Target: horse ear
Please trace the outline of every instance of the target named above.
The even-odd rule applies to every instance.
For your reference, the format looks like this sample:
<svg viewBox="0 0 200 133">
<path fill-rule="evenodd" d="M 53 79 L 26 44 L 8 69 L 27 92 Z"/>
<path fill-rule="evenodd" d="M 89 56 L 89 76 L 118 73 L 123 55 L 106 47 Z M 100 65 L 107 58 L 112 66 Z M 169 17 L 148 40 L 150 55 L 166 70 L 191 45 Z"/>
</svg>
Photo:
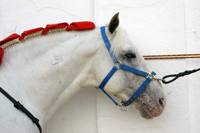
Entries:
<svg viewBox="0 0 200 133">
<path fill-rule="evenodd" d="M 110 21 L 109 24 L 108 28 L 111 34 L 115 31 L 119 24 L 119 19 L 118 15 L 119 17 L 119 12 L 115 14 Z"/>
</svg>

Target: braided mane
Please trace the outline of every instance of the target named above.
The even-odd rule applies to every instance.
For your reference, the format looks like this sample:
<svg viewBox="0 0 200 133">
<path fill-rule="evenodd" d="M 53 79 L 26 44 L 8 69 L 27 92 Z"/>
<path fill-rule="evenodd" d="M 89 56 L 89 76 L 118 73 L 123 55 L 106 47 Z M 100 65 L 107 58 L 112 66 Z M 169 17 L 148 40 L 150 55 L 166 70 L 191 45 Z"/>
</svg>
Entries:
<svg viewBox="0 0 200 133">
<path fill-rule="evenodd" d="M 13 45 L 31 38 L 41 35 L 45 35 L 50 33 L 54 33 L 64 31 L 69 31 L 74 29 L 75 30 L 79 30 L 94 29 L 95 27 L 94 23 L 89 21 L 83 21 L 81 22 L 72 22 L 69 26 L 69 24 L 65 22 L 61 23 L 53 24 L 47 24 L 45 28 L 41 27 L 36 28 L 25 31 L 20 35 L 19 35 L 15 33 L 9 36 L 1 41 L 0 42 L 0 66 L 4 54 L 4 50 L 9 47 Z"/>
</svg>

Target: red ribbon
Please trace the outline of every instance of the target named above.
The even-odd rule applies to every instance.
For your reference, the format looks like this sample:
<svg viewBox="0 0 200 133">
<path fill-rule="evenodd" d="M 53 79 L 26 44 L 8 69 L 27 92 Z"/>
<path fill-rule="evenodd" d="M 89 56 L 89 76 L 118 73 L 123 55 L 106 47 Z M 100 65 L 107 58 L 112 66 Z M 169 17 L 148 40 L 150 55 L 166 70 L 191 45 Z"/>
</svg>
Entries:
<svg viewBox="0 0 200 133">
<path fill-rule="evenodd" d="M 95 24 L 93 22 L 87 21 L 84 21 L 80 22 L 72 22 L 69 26 L 69 24 L 65 22 L 56 24 L 47 24 L 45 28 L 40 27 L 38 28 L 33 29 L 25 31 L 21 34 L 21 36 L 15 33 L 11 35 L 4 39 L 5 40 L 0 41 L 0 46 L 8 42 L 13 40 L 19 38 L 19 40 L 25 39 L 24 38 L 25 36 L 42 30 L 42 35 L 44 35 L 51 29 L 61 28 L 65 28 L 66 26 L 66 31 L 69 31 L 73 29 L 76 30 L 80 30 L 93 29 L 95 28 Z M 0 47 L 0 65 L 1 65 L 2 60 L 4 53 L 3 49 Z"/>
<path fill-rule="evenodd" d="M 70 24 L 70 28 L 71 27 L 76 30 L 80 30 L 89 29 L 94 29 L 95 27 L 95 26 L 93 22 L 86 21 L 82 21 L 84 22 L 73 22 Z"/>
<path fill-rule="evenodd" d="M 52 24 L 48 24 L 44 30 L 43 30 L 42 34 L 45 35 L 49 30 L 49 29 L 62 28 L 63 28 L 69 25 L 68 23 L 64 22 L 65 23 Z"/>
<path fill-rule="evenodd" d="M 19 37 L 21 36 L 15 33 L 13 33 L 13 34 L 4 39 L 5 40 L 0 41 L 0 46 L 4 44 L 9 41 L 11 41 L 18 38 Z"/>
<path fill-rule="evenodd" d="M 2 61 L 4 53 L 4 52 L 2 48 L 0 46 L 0 66 Z"/>
<path fill-rule="evenodd" d="M 37 28 L 29 30 L 23 32 L 19 38 L 19 40 L 25 39 L 24 38 L 24 36 L 30 34 L 43 30 L 44 30 L 44 28 L 40 27 L 38 28 Z"/>
</svg>

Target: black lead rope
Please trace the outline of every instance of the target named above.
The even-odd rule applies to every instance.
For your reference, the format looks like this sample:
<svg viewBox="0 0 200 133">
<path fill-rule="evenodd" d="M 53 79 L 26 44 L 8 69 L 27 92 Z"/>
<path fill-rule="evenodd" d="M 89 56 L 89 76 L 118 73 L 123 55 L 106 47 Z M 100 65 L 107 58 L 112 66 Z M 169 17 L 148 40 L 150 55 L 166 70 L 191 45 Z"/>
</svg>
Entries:
<svg viewBox="0 0 200 133">
<path fill-rule="evenodd" d="M 168 84 L 174 81 L 180 77 L 181 77 L 194 73 L 198 71 L 200 71 L 200 68 L 192 70 L 187 70 L 183 72 L 177 74 L 167 75 L 162 78 L 162 82 L 165 84 Z M 168 81 L 166 81 L 166 78 L 174 78 Z"/>
<path fill-rule="evenodd" d="M 39 123 L 39 120 L 30 113 L 19 101 L 17 101 L 12 97 L 4 90 L 0 87 L 0 92 L 10 100 L 14 105 L 14 107 L 15 107 L 19 110 L 20 110 L 24 113 L 31 119 L 33 123 L 35 123 L 38 128 L 40 132 L 41 133 L 42 133 L 42 131 L 41 127 Z"/>
</svg>

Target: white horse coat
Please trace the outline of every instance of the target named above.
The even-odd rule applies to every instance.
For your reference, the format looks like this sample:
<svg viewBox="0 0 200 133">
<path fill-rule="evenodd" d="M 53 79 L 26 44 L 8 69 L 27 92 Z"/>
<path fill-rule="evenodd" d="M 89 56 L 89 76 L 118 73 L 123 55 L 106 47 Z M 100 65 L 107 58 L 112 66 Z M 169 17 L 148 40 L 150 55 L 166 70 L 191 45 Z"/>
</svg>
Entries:
<svg viewBox="0 0 200 133">
<path fill-rule="evenodd" d="M 5 89 L 8 93 L 25 106 L 34 116 L 40 120 L 39 122 L 42 128 L 59 108 L 76 93 L 84 87 L 98 86 L 113 66 L 112 61 L 101 36 L 100 29 L 101 28 L 97 27 L 93 30 L 73 31 L 65 31 L 36 37 L 20 43 L 6 49 L 2 63 L 0 67 L 0 86 Z M 39 131 L 35 124 L 22 112 L 13 107 L 13 104 L 4 96 L 0 94 L 0 131 L 3 133 L 21 132 L 19 133 L 39 133 Z M 135 47 L 127 38 L 125 33 L 121 28 L 115 33 L 111 34 L 107 28 L 106 33 L 111 43 L 124 42 L 124 45 L 114 44 L 112 48 L 120 59 L 120 47 L 125 52 L 126 49 L 133 49 L 137 57 L 139 65 L 137 64 L 134 66 L 142 70 L 149 71 L 144 60 Z M 124 90 L 128 79 L 124 72 L 118 71 L 111 79 L 106 86 L 105 89 L 108 93 L 116 95 L 125 101 L 129 99 L 130 96 L 133 92 L 129 90 Z M 150 86 L 161 86 L 157 81 L 153 81 Z M 134 79 L 133 82 L 140 83 L 140 79 Z M 139 104 L 136 100 L 135 104 L 139 109 Z M 137 78 L 141 78 L 141 82 L 145 81 L 142 76 Z M 134 88 L 140 85 L 134 84 Z"/>
</svg>

